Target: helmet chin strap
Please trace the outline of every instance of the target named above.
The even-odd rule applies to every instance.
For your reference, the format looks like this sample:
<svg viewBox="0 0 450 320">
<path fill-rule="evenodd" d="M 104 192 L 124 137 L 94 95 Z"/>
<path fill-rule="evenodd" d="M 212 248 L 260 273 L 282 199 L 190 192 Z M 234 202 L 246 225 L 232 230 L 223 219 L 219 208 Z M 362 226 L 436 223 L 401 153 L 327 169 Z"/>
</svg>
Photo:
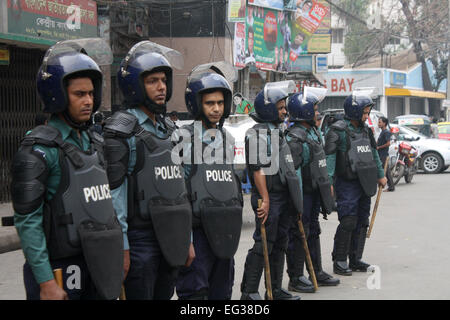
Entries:
<svg viewBox="0 0 450 320">
<path fill-rule="evenodd" d="M 83 123 L 79 123 L 74 120 L 70 115 L 67 109 L 65 109 L 62 113 L 63 116 L 67 123 L 73 128 L 79 130 L 87 130 L 89 127 L 89 122 L 91 121 L 87 121 Z"/>
<path fill-rule="evenodd" d="M 149 98 L 147 96 L 144 102 L 144 107 L 148 109 L 151 112 L 155 114 L 160 114 L 164 116 L 165 116 L 167 109 L 167 105 L 166 101 L 165 103 L 161 105 L 156 103 L 152 100 Z"/>
<path fill-rule="evenodd" d="M 212 129 L 214 124 L 205 116 L 203 111 L 199 117 L 205 124 L 207 129 Z M 224 123 L 225 119 L 226 118 L 222 117 L 221 118 L 217 124 L 217 128 L 220 129 L 222 128 Z"/>
</svg>

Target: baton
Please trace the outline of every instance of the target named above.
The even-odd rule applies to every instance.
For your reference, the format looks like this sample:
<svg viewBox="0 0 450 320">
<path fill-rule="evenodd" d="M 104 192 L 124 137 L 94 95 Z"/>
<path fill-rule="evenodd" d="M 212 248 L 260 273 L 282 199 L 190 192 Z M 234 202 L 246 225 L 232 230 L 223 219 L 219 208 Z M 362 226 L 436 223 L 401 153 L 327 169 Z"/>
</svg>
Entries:
<svg viewBox="0 0 450 320">
<path fill-rule="evenodd" d="M 317 279 L 316 278 L 310 254 L 308 247 L 304 229 L 302 221 L 302 217 L 299 213 L 298 225 L 304 249 L 307 262 L 308 269 L 316 292 L 318 289 Z"/>
<path fill-rule="evenodd" d="M 125 290 L 123 284 L 121 287 L 120 297 L 119 295 L 119 300 L 126 300 Z"/>
<path fill-rule="evenodd" d="M 62 270 L 63 269 L 59 268 L 53 270 L 53 274 L 56 282 L 59 287 L 63 289 L 63 285 Z"/>
<path fill-rule="evenodd" d="M 262 222 L 261 225 L 261 234 L 262 238 L 263 250 L 265 265 L 265 269 L 264 267 L 265 273 L 266 283 L 267 295 L 269 300 L 273 300 L 271 281 L 270 269 L 269 258 L 267 242 L 266 231 L 265 226 Z M 262 199 L 258 199 L 258 208 L 260 208 L 262 204 Z"/>
<path fill-rule="evenodd" d="M 381 195 L 383 186 L 379 185 L 378 187 L 378 191 L 376 201 L 372 215 L 370 224 L 369 229 L 367 233 L 366 238 L 370 238 L 371 233 L 374 223 Z M 388 162 L 389 160 L 389 156 L 388 156 L 385 161 L 384 169 L 385 175 L 386 176 Z"/>
</svg>

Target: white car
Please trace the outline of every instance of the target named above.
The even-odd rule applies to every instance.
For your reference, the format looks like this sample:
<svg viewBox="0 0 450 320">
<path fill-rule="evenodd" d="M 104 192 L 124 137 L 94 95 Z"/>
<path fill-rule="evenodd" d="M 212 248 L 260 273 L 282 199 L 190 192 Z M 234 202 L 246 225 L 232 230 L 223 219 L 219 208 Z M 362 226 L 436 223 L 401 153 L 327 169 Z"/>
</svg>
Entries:
<svg viewBox="0 0 450 320">
<path fill-rule="evenodd" d="M 390 127 L 399 127 L 398 141 L 405 141 L 411 144 L 418 150 L 418 155 L 421 159 L 420 167 L 424 170 L 425 173 L 439 173 L 446 170 L 450 165 L 450 141 L 440 139 L 430 138 L 418 132 L 401 125 L 391 124 Z M 397 143 L 393 142 L 389 150 L 389 155 L 392 157 L 396 155 L 397 151 L 396 149 Z M 391 138 L 395 141 L 394 134 Z"/>
</svg>

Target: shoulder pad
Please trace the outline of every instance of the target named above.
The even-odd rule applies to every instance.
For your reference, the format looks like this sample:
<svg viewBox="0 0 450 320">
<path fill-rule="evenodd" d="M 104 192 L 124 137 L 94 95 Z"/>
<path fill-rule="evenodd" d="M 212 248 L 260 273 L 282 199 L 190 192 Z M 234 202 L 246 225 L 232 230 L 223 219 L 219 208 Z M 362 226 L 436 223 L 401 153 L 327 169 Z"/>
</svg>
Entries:
<svg viewBox="0 0 450 320">
<path fill-rule="evenodd" d="M 27 145 L 40 144 L 46 146 L 52 147 L 56 147 L 57 145 L 56 141 L 61 139 L 60 131 L 52 126 L 46 125 L 41 125 L 34 128 L 31 133 L 24 137 L 22 141 L 22 145 Z"/>
<path fill-rule="evenodd" d="M 347 123 L 343 120 L 339 120 L 337 121 L 330 126 L 330 129 L 336 129 L 342 131 L 346 129 L 347 127 Z"/>
<path fill-rule="evenodd" d="M 89 130 L 88 136 L 89 135 L 91 139 L 98 143 L 102 144 L 104 143 L 104 139 L 102 135 L 100 135 L 97 131 L 93 130 Z"/>
<path fill-rule="evenodd" d="M 252 127 L 252 128 L 256 130 L 265 129 L 270 130 L 268 123 L 258 123 L 256 124 Z"/>
<path fill-rule="evenodd" d="M 11 185 L 11 192 L 13 207 L 16 212 L 20 214 L 26 214 L 31 213 L 37 209 L 41 204 L 44 198 L 46 190 L 46 183 L 48 175 L 48 171 L 47 164 L 42 155 L 37 152 L 32 150 L 26 151 L 24 149 L 20 149 L 14 156 L 11 171 L 12 180 Z"/>
<path fill-rule="evenodd" d="M 174 121 L 173 121 L 168 117 L 164 117 L 163 121 L 165 124 L 169 133 L 171 133 L 177 129 L 178 128 Z"/>
<path fill-rule="evenodd" d="M 296 127 L 291 127 L 287 129 L 286 135 L 291 137 L 291 138 L 299 140 L 302 142 L 306 142 L 307 138 L 307 133 L 306 131 Z"/>
<path fill-rule="evenodd" d="M 110 117 L 106 120 L 104 128 L 105 132 L 112 133 L 118 133 L 123 135 L 130 136 L 134 133 L 136 125 L 138 124 L 138 119 L 133 115 L 125 111 L 119 111 L 115 113 Z"/>
</svg>

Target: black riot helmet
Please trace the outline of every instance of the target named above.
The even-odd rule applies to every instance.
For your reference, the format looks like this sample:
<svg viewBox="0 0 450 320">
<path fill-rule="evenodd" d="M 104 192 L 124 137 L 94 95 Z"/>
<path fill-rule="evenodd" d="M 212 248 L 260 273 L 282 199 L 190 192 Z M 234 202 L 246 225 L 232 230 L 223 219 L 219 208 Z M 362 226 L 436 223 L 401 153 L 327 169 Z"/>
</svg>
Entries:
<svg viewBox="0 0 450 320">
<path fill-rule="evenodd" d="M 173 68 L 182 69 L 184 61 L 181 54 L 177 51 L 149 41 L 141 41 L 133 46 L 128 53 L 126 57 L 122 60 L 118 73 L 118 84 L 125 98 L 125 101 L 128 107 L 134 107 L 143 106 L 153 113 L 158 114 L 166 114 L 166 103 L 170 100 L 173 89 Z M 149 98 L 146 92 L 144 84 L 144 78 L 148 75 L 157 72 L 164 72 L 166 76 L 166 83 L 167 87 L 165 103 L 162 106 L 157 104 Z"/>
</svg>

